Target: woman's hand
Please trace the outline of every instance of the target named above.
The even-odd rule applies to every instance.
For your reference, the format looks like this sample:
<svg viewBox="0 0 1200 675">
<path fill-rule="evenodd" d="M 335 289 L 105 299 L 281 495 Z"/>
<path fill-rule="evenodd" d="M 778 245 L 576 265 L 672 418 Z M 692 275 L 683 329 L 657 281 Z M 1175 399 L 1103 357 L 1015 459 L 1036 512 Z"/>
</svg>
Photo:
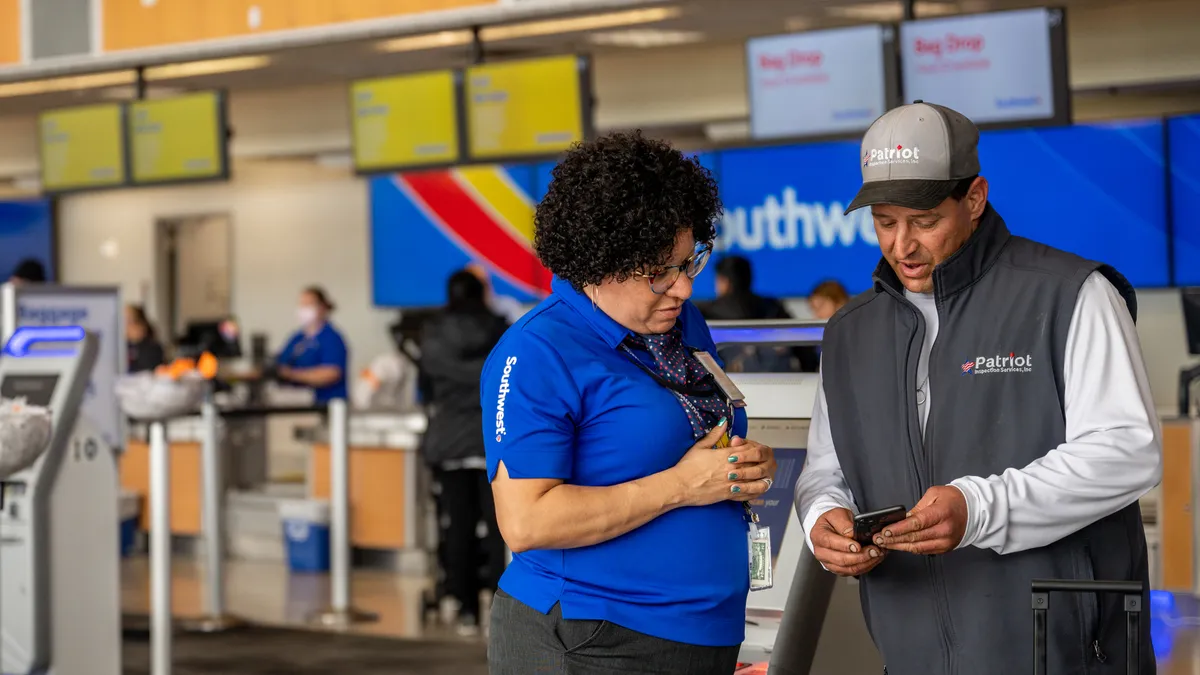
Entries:
<svg viewBox="0 0 1200 675">
<path fill-rule="evenodd" d="M 728 461 L 733 462 L 733 467 L 730 471 L 730 480 L 740 488 L 732 498 L 736 501 L 747 501 L 762 494 L 772 486 L 777 469 L 773 448 L 757 442 L 738 437 L 733 437 Z M 754 491 L 747 491 L 746 483 L 753 487 L 762 488 Z"/>
<path fill-rule="evenodd" d="M 714 448 L 726 431 L 723 422 L 694 444 L 671 471 L 681 483 L 684 505 L 701 506 L 726 500 L 747 501 L 764 493 L 771 486 L 766 479 L 773 479 L 776 467 L 772 449 L 766 445 L 734 437 L 731 448 Z"/>
</svg>

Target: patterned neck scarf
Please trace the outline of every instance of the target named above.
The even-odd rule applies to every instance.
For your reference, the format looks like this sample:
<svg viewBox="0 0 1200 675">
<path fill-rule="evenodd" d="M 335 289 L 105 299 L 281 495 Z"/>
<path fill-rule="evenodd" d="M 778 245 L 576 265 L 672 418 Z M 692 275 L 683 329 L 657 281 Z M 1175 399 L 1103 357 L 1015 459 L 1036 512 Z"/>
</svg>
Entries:
<svg viewBox="0 0 1200 675">
<path fill-rule="evenodd" d="M 677 326 L 667 333 L 648 335 L 633 335 L 629 339 L 634 345 L 649 352 L 654 360 L 655 372 L 665 380 L 677 385 L 695 388 L 707 383 L 711 393 L 703 397 L 671 390 L 680 401 L 688 417 L 695 438 L 700 438 L 709 432 L 721 418 L 729 414 L 728 404 L 721 395 L 708 373 L 683 343 L 681 330 Z"/>
</svg>

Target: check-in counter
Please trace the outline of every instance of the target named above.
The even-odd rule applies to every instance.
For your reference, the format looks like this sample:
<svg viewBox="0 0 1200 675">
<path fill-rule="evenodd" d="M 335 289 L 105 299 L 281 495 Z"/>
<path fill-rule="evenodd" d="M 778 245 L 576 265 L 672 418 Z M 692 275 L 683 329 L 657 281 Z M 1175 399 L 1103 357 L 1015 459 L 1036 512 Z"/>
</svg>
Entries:
<svg viewBox="0 0 1200 675">
<path fill-rule="evenodd" d="M 421 546 L 420 529 L 423 523 L 425 494 L 421 482 L 422 469 L 417 451 L 420 435 L 425 430 L 425 416 L 420 414 L 373 413 L 355 412 L 350 416 L 348 489 L 351 545 L 356 548 L 390 550 L 416 549 Z M 324 434 L 320 434 L 310 456 L 307 485 L 309 498 L 330 499 L 330 448 Z"/>
<path fill-rule="evenodd" d="M 170 456 L 170 522 L 172 534 L 179 536 L 198 536 L 201 532 L 201 502 L 203 490 L 202 453 L 203 426 L 200 416 L 189 416 L 170 420 L 166 425 Z M 267 482 L 267 440 L 265 420 L 261 417 L 246 416 L 234 418 L 218 418 L 218 428 L 224 489 L 249 489 Z M 119 464 L 121 485 L 124 490 L 142 495 L 147 506 L 142 510 L 139 528 L 144 531 L 149 528 L 149 448 L 144 429 L 134 428 L 130 436 Z"/>
</svg>

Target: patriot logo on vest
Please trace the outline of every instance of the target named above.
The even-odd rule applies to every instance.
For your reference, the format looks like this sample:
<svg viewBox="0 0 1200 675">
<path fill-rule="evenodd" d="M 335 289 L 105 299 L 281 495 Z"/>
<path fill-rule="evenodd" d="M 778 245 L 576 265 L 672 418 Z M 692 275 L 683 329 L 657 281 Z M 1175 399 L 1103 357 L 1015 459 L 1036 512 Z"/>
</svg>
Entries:
<svg viewBox="0 0 1200 675">
<path fill-rule="evenodd" d="M 1004 373 L 1032 373 L 1032 356 L 1028 354 L 1019 356 L 1011 352 L 1006 356 L 1001 355 L 991 356 L 979 356 L 962 364 L 961 369 L 963 375 L 976 374 L 974 375 Z"/>
</svg>

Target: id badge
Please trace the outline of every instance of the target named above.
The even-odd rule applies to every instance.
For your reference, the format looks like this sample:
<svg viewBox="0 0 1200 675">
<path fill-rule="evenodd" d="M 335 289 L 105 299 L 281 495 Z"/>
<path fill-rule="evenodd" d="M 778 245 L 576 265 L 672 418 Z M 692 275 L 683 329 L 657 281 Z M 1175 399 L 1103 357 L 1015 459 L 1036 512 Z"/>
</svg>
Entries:
<svg viewBox="0 0 1200 675">
<path fill-rule="evenodd" d="M 703 350 L 693 351 L 693 356 L 699 363 L 714 379 L 717 386 L 728 401 L 735 407 L 746 407 L 744 395 L 732 380 L 719 366 L 711 354 Z"/>
<path fill-rule="evenodd" d="M 751 591 L 767 590 L 773 587 L 773 576 L 770 531 L 769 527 L 759 527 L 752 525 L 749 532 L 750 552 L 750 587 Z"/>
</svg>

